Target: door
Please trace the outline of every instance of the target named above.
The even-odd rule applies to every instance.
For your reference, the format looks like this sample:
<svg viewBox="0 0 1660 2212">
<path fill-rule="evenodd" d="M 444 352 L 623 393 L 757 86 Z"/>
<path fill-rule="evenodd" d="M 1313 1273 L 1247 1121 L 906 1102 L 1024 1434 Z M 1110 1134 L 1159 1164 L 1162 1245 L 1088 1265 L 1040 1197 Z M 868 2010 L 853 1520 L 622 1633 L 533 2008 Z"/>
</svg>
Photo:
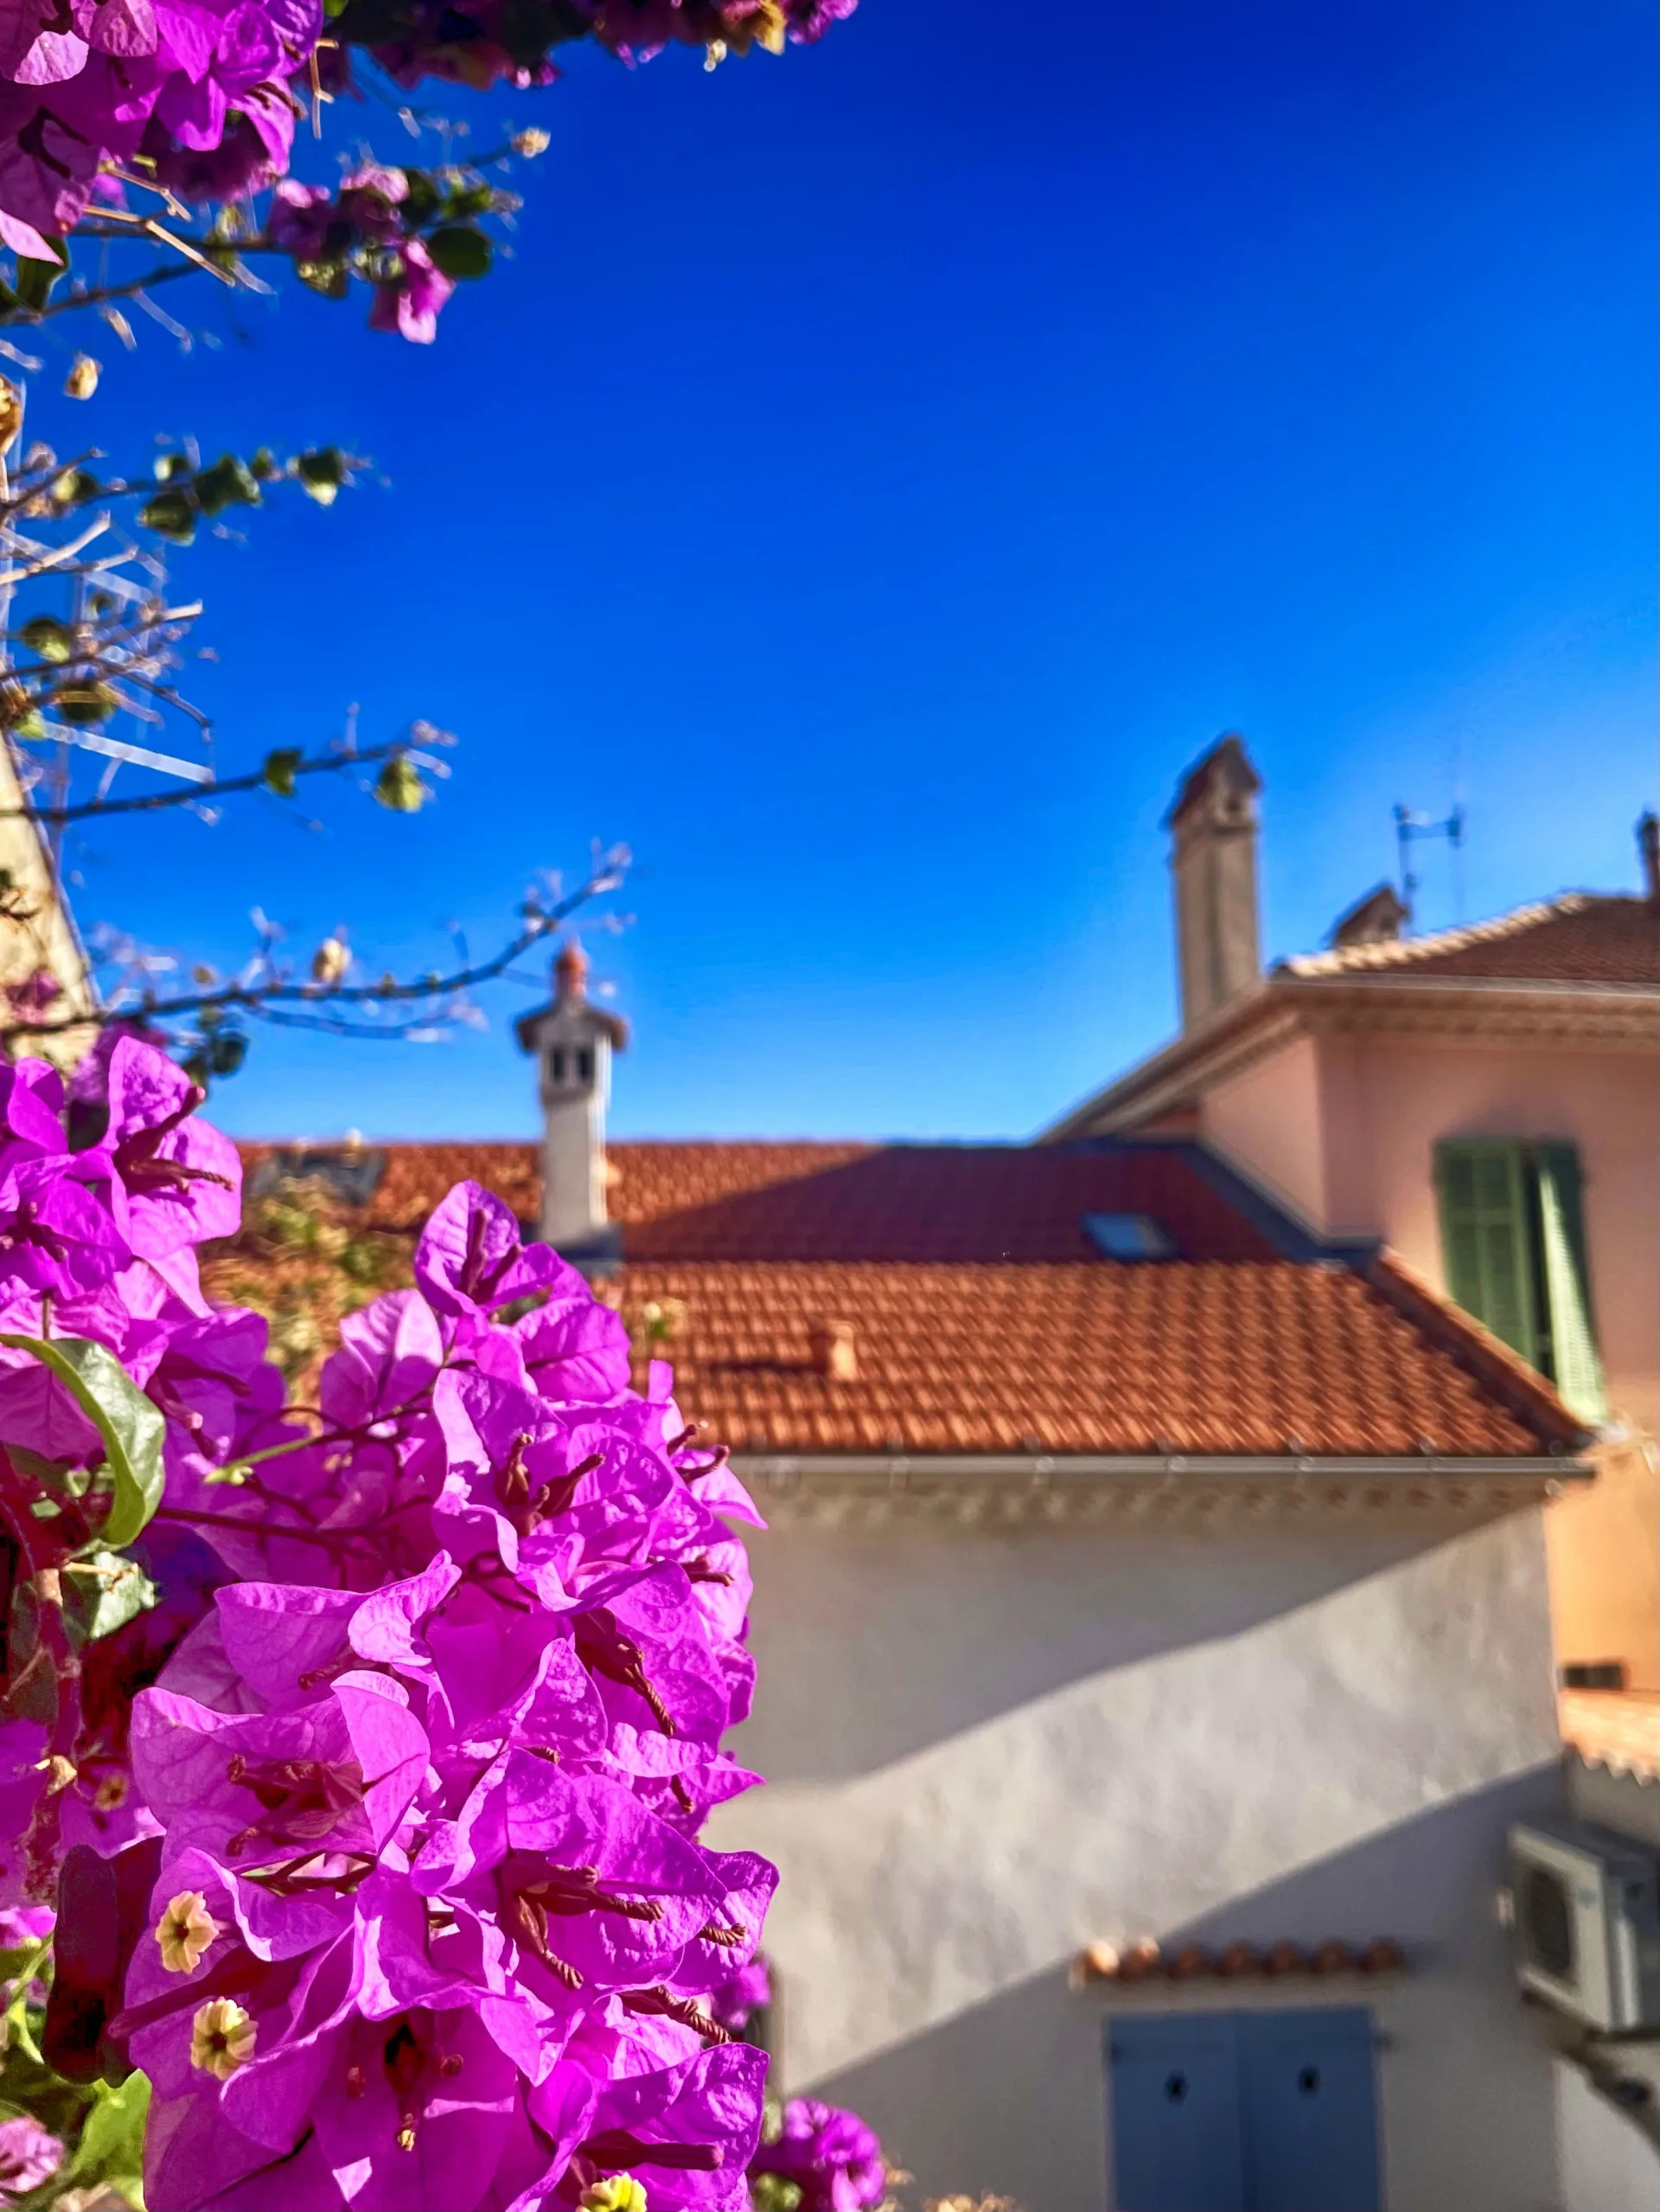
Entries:
<svg viewBox="0 0 1660 2212">
<path fill-rule="evenodd" d="M 1107 2029 L 1115 2212 L 1380 2212 L 1373 2024 L 1364 2008 L 1329 2007 L 1288 2012 L 1204 2013 L 1111 2019 Z"/>
<path fill-rule="evenodd" d="M 1362 2007 L 1235 2015 L 1245 2164 L 1245 2202 L 1249 2212 L 1379 2212 L 1373 2024 Z"/>
<path fill-rule="evenodd" d="M 1240 2132 L 1239 2071 L 1234 2015 L 1213 2014 L 1111 2020 L 1108 2024 L 1112 2143 L 1117 2212 L 1247 2212 Z"/>
</svg>

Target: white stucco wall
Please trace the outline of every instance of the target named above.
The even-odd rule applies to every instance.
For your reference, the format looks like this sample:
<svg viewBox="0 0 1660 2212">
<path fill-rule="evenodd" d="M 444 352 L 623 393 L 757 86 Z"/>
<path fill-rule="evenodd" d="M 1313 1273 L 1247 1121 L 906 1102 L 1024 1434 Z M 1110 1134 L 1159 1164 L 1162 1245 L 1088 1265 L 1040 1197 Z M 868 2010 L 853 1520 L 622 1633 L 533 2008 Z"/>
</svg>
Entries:
<svg viewBox="0 0 1660 2212">
<path fill-rule="evenodd" d="M 1408 1947 L 1415 1972 L 1395 1985 L 1286 1986 L 1277 2003 L 1376 2001 L 1389 2203 L 1403 2212 L 1558 2212 L 1549 2060 L 1516 2001 L 1493 1907 L 1508 1825 L 1561 1801 L 1541 1529 L 1534 1510 L 1478 1526 L 1446 1514 L 1353 1508 L 1194 1523 L 1178 1515 L 994 1529 L 935 1523 L 832 1527 L 789 1519 L 753 1539 L 757 1707 L 735 1746 L 770 1782 L 716 1815 L 711 1840 L 763 1849 L 784 1873 L 768 1938 L 781 1973 L 783 2077 L 865 2109 L 926 2195 L 951 2188 L 1006 2191 L 1032 2212 L 1095 2212 L 1108 2203 L 1100 1996 L 1068 1988 L 1067 1963 L 1091 1939 L 1361 1941 L 1386 1934 Z"/>
<path fill-rule="evenodd" d="M 1562 2179 L 1562 2212 L 1652 2212 L 1660 2200 L 1660 2153 L 1631 2121 L 1598 2094 L 1580 2069 L 1565 2059 L 1556 2061 L 1555 2082 Z"/>
</svg>

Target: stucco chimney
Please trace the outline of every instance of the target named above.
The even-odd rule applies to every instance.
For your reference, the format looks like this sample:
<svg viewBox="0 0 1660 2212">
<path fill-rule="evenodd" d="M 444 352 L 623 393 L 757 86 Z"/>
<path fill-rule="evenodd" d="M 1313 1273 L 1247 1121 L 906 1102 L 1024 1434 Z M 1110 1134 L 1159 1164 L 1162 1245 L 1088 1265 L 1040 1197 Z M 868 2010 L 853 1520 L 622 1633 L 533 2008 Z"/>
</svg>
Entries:
<svg viewBox="0 0 1660 2212">
<path fill-rule="evenodd" d="M 1637 827 L 1645 896 L 1650 902 L 1660 903 L 1660 819 L 1652 810 L 1646 810 L 1639 819 Z"/>
<path fill-rule="evenodd" d="M 1183 1029 L 1190 1030 L 1258 982 L 1260 972 L 1256 852 L 1258 819 L 1255 800 L 1262 785 L 1237 734 L 1223 737 L 1185 775 L 1165 825 L 1172 833 Z"/>
<path fill-rule="evenodd" d="M 588 960 L 575 940 L 562 946 L 552 965 L 553 998 L 549 1004 L 521 1018 L 516 1025 L 520 1047 L 538 1056 L 540 1101 L 544 1112 L 543 1184 L 540 1228 L 542 1238 L 573 1259 L 608 1257 L 617 1242 L 608 1224 L 604 1121 L 609 1096 L 611 1054 L 627 1045 L 627 1026 L 616 1017 L 591 1004 L 586 995 Z"/>
</svg>

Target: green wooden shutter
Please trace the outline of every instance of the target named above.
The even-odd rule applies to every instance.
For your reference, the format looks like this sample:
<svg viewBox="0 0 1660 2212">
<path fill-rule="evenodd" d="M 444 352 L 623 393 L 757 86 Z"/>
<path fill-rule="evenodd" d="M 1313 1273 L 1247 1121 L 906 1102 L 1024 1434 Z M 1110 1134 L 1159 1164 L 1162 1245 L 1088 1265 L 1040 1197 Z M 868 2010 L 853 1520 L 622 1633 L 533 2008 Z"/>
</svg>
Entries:
<svg viewBox="0 0 1660 2212">
<path fill-rule="evenodd" d="M 1542 1273 L 1548 1310 L 1552 1376 L 1562 1401 L 1582 1420 L 1595 1425 L 1607 1415 L 1606 1385 L 1593 1323 L 1581 1203 L 1581 1175 L 1577 1149 L 1568 1142 L 1546 1142 L 1533 1148 L 1538 1189 Z"/>
<path fill-rule="evenodd" d="M 1539 1342 L 1525 1160 L 1522 1145 L 1508 1139 L 1446 1140 L 1436 1147 L 1437 1182 L 1440 1204 L 1444 1266 L 1450 1296 L 1530 1364 L 1538 1365 Z"/>
</svg>

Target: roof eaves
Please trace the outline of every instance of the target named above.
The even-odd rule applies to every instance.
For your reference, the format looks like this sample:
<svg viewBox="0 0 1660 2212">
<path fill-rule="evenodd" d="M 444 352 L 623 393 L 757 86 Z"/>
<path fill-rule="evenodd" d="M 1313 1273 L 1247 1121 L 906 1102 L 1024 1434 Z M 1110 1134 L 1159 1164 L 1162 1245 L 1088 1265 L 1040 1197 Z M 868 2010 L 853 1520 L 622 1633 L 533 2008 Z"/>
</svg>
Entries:
<svg viewBox="0 0 1660 2212">
<path fill-rule="evenodd" d="M 731 1464 L 773 1517 L 840 1520 L 852 1514 L 872 1524 L 899 1516 L 1000 1523 L 1093 1519 L 1120 1511 L 1134 1520 L 1152 1510 L 1184 1509 L 1202 1515 L 1233 1512 L 1253 1517 L 1312 1508 L 1494 1513 L 1536 1502 L 1593 1478 L 1587 1463 L 1561 1454 L 1392 1457 L 1035 1454 L 940 1454 L 738 1451 Z"/>
<path fill-rule="evenodd" d="M 1248 992 L 1227 1004 L 1194 1030 L 1183 1033 L 1038 1131 L 1032 1142 L 1045 1145 L 1100 1133 L 1099 1123 L 1139 1105 L 1143 1114 L 1169 1111 L 1196 1098 L 1202 1085 L 1242 1051 L 1254 1056 L 1267 1046 L 1294 1035 L 1299 1023 L 1290 980 L 1271 972 Z"/>
</svg>

